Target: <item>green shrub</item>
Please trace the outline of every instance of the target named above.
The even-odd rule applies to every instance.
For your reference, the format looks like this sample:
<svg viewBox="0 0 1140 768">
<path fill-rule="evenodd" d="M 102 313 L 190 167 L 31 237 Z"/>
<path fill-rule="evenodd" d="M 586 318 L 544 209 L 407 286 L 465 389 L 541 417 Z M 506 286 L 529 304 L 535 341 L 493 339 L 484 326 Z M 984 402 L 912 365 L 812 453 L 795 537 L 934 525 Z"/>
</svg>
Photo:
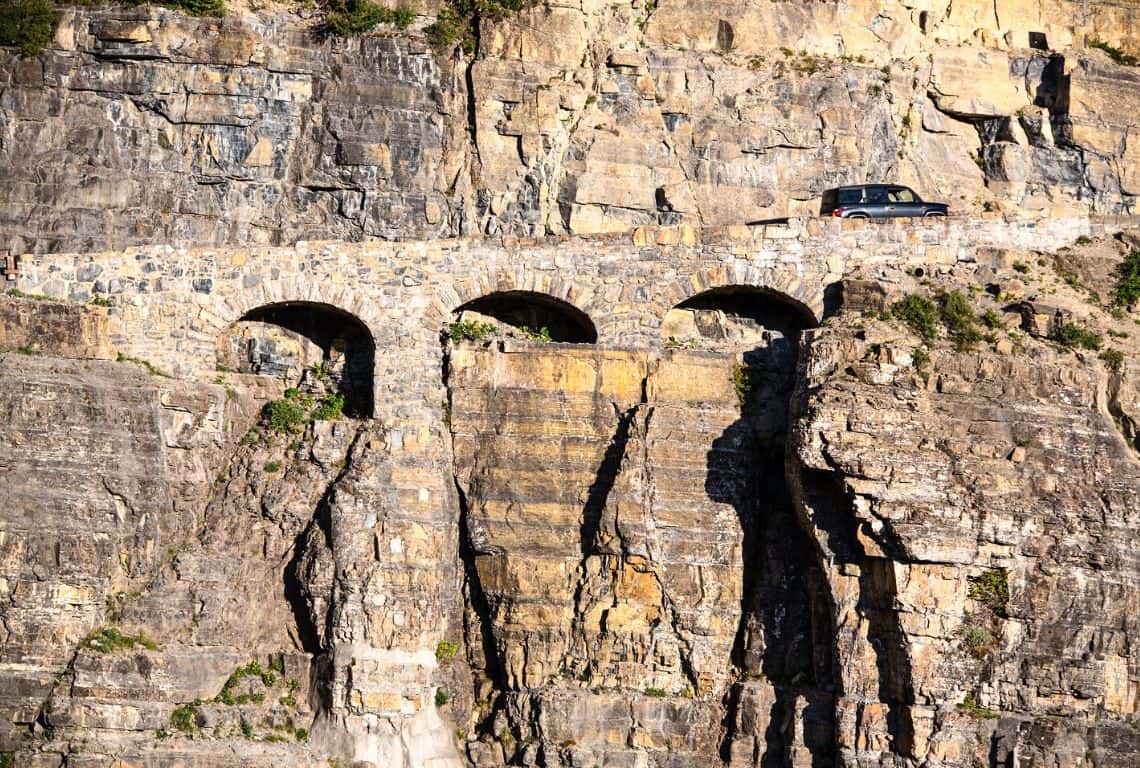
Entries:
<svg viewBox="0 0 1140 768">
<path fill-rule="evenodd" d="M 449 661 L 455 657 L 459 649 L 458 644 L 447 640 L 441 640 L 437 646 L 435 652 L 435 656 L 438 662 L 444 662 Z"/>
<path fill-rule="evenodd" d="M 1140 302 L 1140 250 L 1132 250 L 1117 269 L 1118 281 L 1114 293 L 1114 303 L 1119 306 L 1133 306 Z"/>
<path fill-rule="evenodd" d="M 295 739 L 299 742 L 304 742 L 308 740 L 309 734 L 308 730 L 305 728 L 296 728 L 294 732 Z"/>
<path fill-rule="evenodd" d="M 234 690 L 241 680 L 247 677 L 256 677 L 260 679 L 263 685 L 270 689 L 277 683 L 277 673 L 270 669 L 265 669 L 255 660 L 246 665 L 235 670 L 227 679 L 218 695 L 214 699 L 215 703 L 232 706 L 248 703 L 261 703 L 264 699 L 264 694 L 246 694 L 235 696 Z"/>
<path fill-rule="evenodd" d="M 919 347 L 912 350 L 912 364 L 916 371 L 920 373 L 925 373 L 931 359 L 928 351 L 924 347 Z"/>
<path fill-rule="evenodd" d="M 406 29 L 414 22 L 416 14 L 413 9 L 406 7 L 399 7 L 393 13 L 393 23 L 400 29 Z"/>
<path fill-rule="evenodd" d="M 22 56 L 33 56 L 43 51 L 52 38 L 59 14 L 50 0 L 0 0 L 0 45 L 15 47 Z"/>
<path fill-rule="evenodd" d="M 157 650 L 159 645 L 141 632 L 136 635 L 123 634 L 116 627 L 106 627 L 91 633 L 80 642 L 80 647 L 100 653 L 110 653 L 122 650 L 131 650 L 139 646 L 148 650 Z"/>
<path fill-rule="evenodd" d="M 1129 66 L 1140 66 L 1140 57 L 1124 53 L 1106 42 L 1095 38 L 1091 38 L 1086 41 L 1089 47 L 1101 50 L 1108 54 L 1113 61 L 1119 64 Z"/>
<path fill-rule="evenodd" d="M 453 342 L 466 340 L 479 342 L 493 335 L 497 330 L 495 324 L 476 321 L 455 321 L 449 325 L 449 336 Z"/>
<path fill-rule="evenodd" d="M 1018 261 L 1013 263 L 1012 267 L 1015 271 L 1019 273 L 1024 274 L 1028 273 L 1030 269 L 1028 265 L 1022 262 Z"/>
<path fill-rule="evenodd" d="M 967 622 L 962 631 L 963 644 L 971 656 L 980 659 L 985 659 L 989 655 L 996 638 L 990 628 L 968 622 L 972 617 L 967 613 Z"/>
<path fill-rule="evenodd" d="M 669 694 L 664 689 L 653 687 L 646 687 L 644 691 L 646 696 L 654 698 L 664 698 Z"/>
<path fill-rule="evenodd" d="M 288 390 L 284 398 L 271 401 L 264 406 L 262 413 L 262 421 L 265 427 L 271 431 L 278 433 L 295 434 L 301 432 L 309 417 L 309 412 L 299 395 L 291 397 Z"/>
<path fill-rule="evenodd" d="M 959 291 L 955 290 L 941 297 L 940 317 L 947 330 L 950 337 L 959 349 L 968 349 L 982 338 L 980 333 L 976 326 L 976 314 L 968 299 Z"/>
<path fill-rule="evenodd" d="M 995 719 L 999 717 L 999 713 L 981 706 L 972 692 L 967 694 L 963 702 L 957 706 L 958 708 L 980 719 Z"/>
<path fill-rule="evenodd" d="M 446 690 L 442 688 L 437 688 L 434 699 L 435 707 L 443 707 L 449 702 L 449 696 Z"/>
<path fill-rule="evenodd" d="M 902 321 L 915 333 L 928 342 L 934 340 L 937 330 L 938 309 L 934 302 L 927 298 L 916 294 L 911 294 L 892 305 L 891 312 L 895 317 Z"/>
<path fill-rule="evenodd" d="M 329 421 L 340 420 L 343 416 L 344 396 L 337 394 L 330 394 L 324 396 L 312 414 L 312 418 L 316 420 Z"/>
<path fill-rule="evenodd" d="M 425 33 L 430 44 L 437 49 L 445 49 L 457 44 L 465 53 L 470 54 L 474 52 L 475 46 L 474 17 L 449 4 L 442 7 L 437 15 L 436 21 L 424 29 Z"/>
<path fill-rule="evenodd" d="M 476 31 L 481 21 L 486 20 L 492 21 L 500 20 L 536 4 L 536 0 L 449 0 L 440 10 L 434 23 L 424 29 L 430 43 L 439 50 L 458 44 L 464 52 L 470 54 L 474 52 L 476 41 Z"/>
<path fill-rule="evenodd" d="M 1004 568 L 990 568 L 977 577 L 970 577 L 968 596 L 973 600 L 987 607 L 996 617 L 1007 618 L 1007 606 L 1009 598 L 1008 571 Z"/>
<path fill-rule="evenodd" d="M 221 16 L 224 12 L 224 4 L 223 0 L 162 0 L 161 4 L 169 8 L 185 11 L 189 14 L 197 16 Z"/>
<path fill-rule="evenodd" d="M 1124 353 L 1116 349 L 1111 349 L 1101 352 L 1099 357 L 1106 365 L 1111 372 L 1119 372 L 1122 370 L 1124 361 Z"/>
<path fill-rule="evenodd" d="M 402 29 L 406 28 L 415 20 L 415 12 L 409 8 L 390 9 L 378 5 L 370 0 L 330 0 L 326 20 L 328 30 L 334 34 L 345 37 L 364 34 L 380 24 L 393 24 Z"/>
<path fill-rule="evenodd" d="M 171 724 L 173 728 L 185 734 L 191 734 L 196 730 L 197 726 L 196 718 L 197 706 L 202 702 L 196 701 L 192 703 L 183 704 L 175 708 L 171 714 Z"/>
<path fill-rule="evenodd" d="M 739 406 L 743 409 L 747 403 L 753 387 L 751 368 L 745 364 L 735 363 L 732 372 L 732 378 L 734 390 Z"/>
<path fill-rule="evenodd" d="M 542 327 L 536 331 L 532 330 L 527 326 L 523 325 L 519 329 L 524 338 L 532 341 L 549 342 L 553 340 L 547 327 Z"/>
<path fill-rule="evenodd" d="M 1093 351 L 1099 350 L 1102 345 L 1102 336 L 1074 323 L 1068 323 L 1056 329 L 1053 335 L 1053 339 L 1063 345 L 1070 348 L 1081 348 Z"/>
<path fill-rule="evenodd" d="M 281 468 L 280 462 L 274 461 L 269 461 L 264 466 L 264 471 L 267 473 L 274 473 L 278 472 Z"/>
<path fill-rule="evenodd" d="M 123 363 L 129 363 L 143 366 L 149 375 L 168 378 L 173 377 L 159 369 L 147 360 L 126 355 L 122 353 L 117 353 L 116 362 Z"/>
<path fill-rule="evenodd" d="M 990 329 L 999 329 L 1002 325 L 1002 320 L 999 313 L 991 309 L 985 311 L 981 317 L 982 322 Z"/>
</svg>

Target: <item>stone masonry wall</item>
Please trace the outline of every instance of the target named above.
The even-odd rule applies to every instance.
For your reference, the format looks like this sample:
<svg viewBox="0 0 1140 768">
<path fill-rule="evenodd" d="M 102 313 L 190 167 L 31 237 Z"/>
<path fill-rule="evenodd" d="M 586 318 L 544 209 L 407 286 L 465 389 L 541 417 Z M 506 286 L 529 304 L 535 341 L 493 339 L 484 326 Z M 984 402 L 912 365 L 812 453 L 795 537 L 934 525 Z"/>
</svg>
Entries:
<svg viewBox="0 0 1140 768">
<path fill-rule="evenodd" d="M 429 241 L 412 243 L 304 243 L 282 248 L 181 249 L 164 246 L 120 252 L 23 256 L 16 286 L 27 292 L 80 301 L 96 296 L 110 299 L 109 321 L 112 341 L 124 354 L 144 359 L 177 376 L 214 371 L 217 337 L 247 312 L 267 304 L 292 301 L 322 302 L 358 316 L 371 331 L 376 345 L 377 404 L 389 402 L 391 392 L 419 391 L 418 374 L 405 364 L 408 354 L 422 361 L 438 359 L 438 335 L 451 312 L 466 302 L 497 291 L 535 291 L 568 302 L 594 319 L 601 343 L 656 347 L 665 312 L 688 297 L 712 287 L 728 285 L 761 286 L 785 294 L 818 318 L 824 313 L 827 287 L 853 268 L 908 265 L 936 270 L 978 262 L 979 254 L 1010 249 L 1054 249 L 1080 238 L 1114 232 L 1135 223 L 1135 217 L 1077 218 L 1011 222 L 992 216 L 975 219 L 860 221 L 805 219 L 782 225 L 693 229 L 682 226 L 638 229 L 634 234 L 575 238 Z"/>
</svg>

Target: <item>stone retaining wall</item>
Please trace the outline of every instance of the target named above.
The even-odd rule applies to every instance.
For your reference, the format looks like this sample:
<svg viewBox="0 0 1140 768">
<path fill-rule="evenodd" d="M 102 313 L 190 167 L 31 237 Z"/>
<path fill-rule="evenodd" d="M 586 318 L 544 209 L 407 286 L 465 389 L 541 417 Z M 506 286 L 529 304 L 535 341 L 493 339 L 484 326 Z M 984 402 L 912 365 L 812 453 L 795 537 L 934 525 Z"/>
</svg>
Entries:
<svg viewBox="0 0 1140 768">
<path fill-rule="evenodd" d="M 565 301 L 587 314 L 597 327 L 599 344 L 648 349 L 660 344 L 660 324 L 669 308 L 709 288 L 733 285 L 759 286 L 781 293 L 819 318 L 824 314 L 827 288 L 855 268 L 883 265 L 940 269 L 1002 259 L 1004 249 L 1058 249 L 1080 237 L 1101 235 L 1140 224 L 1140 217 L 1073 218 L 1015 222 L 984 216 L 976 219 L 864 221 L 793 219 L 786 225 L 742 226 L 698 230 L 683 226 L 642 228 L 628 234 L 583 238 L 453 240 L 394 243 L 301 242 L 293 246 L 219 249 L 134 248 L 119 252 L 23 256 L 16 286 L 22 291 L 85 302 L 96 295 L 110 299 L 111 342 L 124 354 L 146 360 L 180 377 L 214 373 L 217 336 L 246 312 L 273 302 L 304 301 L 328 304 L 357 315 L 371 331 L 377 348 L 375 373 L 377 416 L 390 407 L 420 405 L 425 381 L 436 382 L 440 354 L 439 335 L 452 311 L 467 301 L 498 291 L 537 291 Z"/>
</svg>

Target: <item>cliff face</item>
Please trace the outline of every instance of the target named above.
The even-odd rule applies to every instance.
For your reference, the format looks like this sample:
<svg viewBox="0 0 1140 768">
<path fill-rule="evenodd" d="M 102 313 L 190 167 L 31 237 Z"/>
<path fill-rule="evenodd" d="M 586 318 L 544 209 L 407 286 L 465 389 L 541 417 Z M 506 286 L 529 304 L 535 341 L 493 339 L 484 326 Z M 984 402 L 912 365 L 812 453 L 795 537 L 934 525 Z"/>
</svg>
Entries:
<svg viewBox="0 0 1140 768">
<path fill-rule="evenodd" d="M 32 60 L 0 53 L 0 249 L 84 252 L 3 264 L 7 284 L 47 296 L 0 296 L 3 502 L 0 507 L 0 768 L 306 766 L 340 768 L 830 766 L 850 768 L 1131 767 L 1140 756 L 1140 570 L 1134 531 L 1140 511 L 1140 392 L 1135 308 L 1108 303 L 1123 256 L 1140 245 L 1121 220 L 1054 216 L 1133 212 L 1137 193 L 1137 71 L 1087 43 L 1139 54 L 1135 5 L 1067 3 L 600 3 L 542 4 L 479 27 L 476 53 L 431 51 L 421 29 L 439 8 L 426 2 L 412 31 L 345 40 L 321 37 L 306 13 L 274 8 L 197 20 L 156 8 L 67 10 L 50 49 Z M 744 222 L 813 212 L 826 186 L 894 178 L 977 214 L 1050 217 L 1038 227 L 985 218 L 911 224 L 810 221 L 750 228 Z M 397 244 L 291 243 L 381 237 Z M 513 239 L 567 233 L 605 237 Z"/>
<path fill-rule="evenodd" d="M 1139 51 L 1135 6 L 1054 2 L 1026 6 L 1020 3 L 669 3 L 543 5 L 480 26 L 477 53 L 433 52 L 417 30 L 434 17 L 423 15 L 411 32 L 347 40 L 322 36 L 317 22 L 277 10 L 198 20 L 160 9 L 85 9 L 66 12 L 50 49 L 35 59 L 18 59 L 5 48 L 0 74 L 2 246 L 14 252 L 94 250 L 158 242 L 181 244 L 291 243 L 301 239 L 426 238 L 483 232 L 528 235 L 622 231 L 644 224 L 683 222 L 708 226 L 812 213 L 823 189 L 842 183 L 896 179 L 966 212 L 993 209 L 1028 215 L 1132 212 L 1138 192 L 1137 68 L 1116 63 L 1087 40 L 1133 55 Z"/>
<path fill-rule="evenodd" d="M 11 316 L 39 319 L 40 349 L 5 354 L 9 495 L 3 518 L 4 725 L 0 748 L 22 765 L 90 765 L 113 758 L 134 765 L 503 765 L 1126 766 L 1138 755 L 1137 563 L 1132 540 L 1140 493 L 1132 323 L 1099 311 L 1087 296 L 1060 282 L 1044 257 L 996 251 L 933 276 L 886 267 L 847 276 L 824 325 L 781 297 L 756 289 L 707 292 L 666 315 L 660 350 L 530 341 L 492 304 L 459 315 L 462 328 L 488 325 L 486 341 L 445 340 L 440 371 L 443 423 L 417 425 L 412 417 L 287 419 L 258 405 L 321 396 L 354 370 L 342 361 L 303 370 L 303 334 L 260 320 L 242 321 L 249 348 L 268 370 L 218 373 L 216 383 L 174 381 L 131 360 L 74 360 L 76 328 L 87 329 L 89 348 L 108 356 L 102 309 L 7 298 Z M 991 326 L 974 341 L 922 340 L 884 309 L 901 296 L 958 289 Z M 1126 354 L 1118 366 L 1034 337 L 1010 300 L 1043 291 Z M 1110 243 L 1063 254 L 1066 263 L 1114 262 Z"/>
</svg>

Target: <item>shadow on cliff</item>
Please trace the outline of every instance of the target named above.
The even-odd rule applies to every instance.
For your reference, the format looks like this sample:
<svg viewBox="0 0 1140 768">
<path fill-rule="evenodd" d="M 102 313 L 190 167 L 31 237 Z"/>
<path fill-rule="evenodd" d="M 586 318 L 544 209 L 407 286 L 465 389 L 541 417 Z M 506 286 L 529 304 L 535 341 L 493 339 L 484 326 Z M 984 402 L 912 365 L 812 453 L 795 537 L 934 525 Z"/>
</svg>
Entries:
<svg viewBox="0 0 1140 768">
<path fill-rule="evenodd" d="M 794 382 L 800 326 L 786 325 L 773 335 L 769 344 L 743 354 L 744 366 L 736 372 L 742 415 L 714 440 L 707 454 L 706 493 L 713 502 L 731 505 L 737 513 L 742 533 L 743 574 L 741 616 L 731 659 L 742 679 L 767 680 L 775 691 L 765 734 L 754 734 L 763 740 L 757 764 L 767 767 L 790 765 L 795 739 L 795 717 L 803 718 L 803 746 L 811 752 L 813 766 L 833 766 L 835 759 L 833 692 L 835 664 L 834 631 L 829 591 L 819 563 L 817 549 L 799 524 L 785 475 L 788 405 Z M 742 695 L 739 686 L 732 692 L 726 714 L 726 737 L 722 745 L 722 758 L 728 761 Z"/>
</svg>

